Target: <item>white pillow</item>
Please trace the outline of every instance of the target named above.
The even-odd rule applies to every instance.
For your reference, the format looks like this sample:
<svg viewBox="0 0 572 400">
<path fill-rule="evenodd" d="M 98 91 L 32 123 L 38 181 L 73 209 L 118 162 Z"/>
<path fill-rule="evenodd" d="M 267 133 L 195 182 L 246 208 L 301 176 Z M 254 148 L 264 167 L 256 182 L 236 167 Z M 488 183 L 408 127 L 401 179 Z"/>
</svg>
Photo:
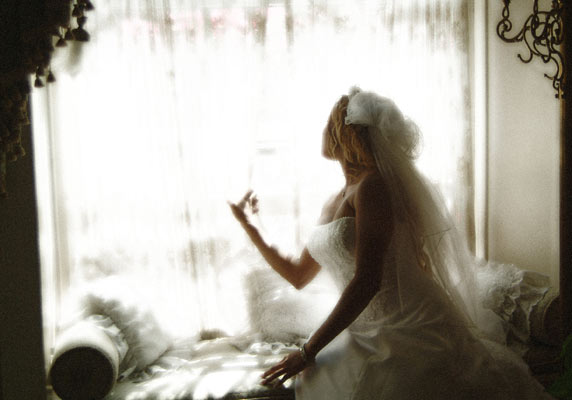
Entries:
<svg viewBox="0 0 572 400">
<path fill-rule="evenodd" d="M 522 343 L 528 343 L 530 335 L 530 315 L 533 308 L 543 299 L 550 287 L 549 278 L 545 275 L 531 271 L 523 270 L 512 264 L 506 264 L 489 261 L 490 262 L 481 262 L 477 269 L 477 276 L 478 292 L 482 306 L 486 309 L 492 310 L 506 322 L 511 333 Z"/>
<path fill-rule="evenodd" d="M 269 342 L 296 343 L 300 338 L 306 338 L 323 323 L 332 309 L 339 296 L 335 289 L 324 284 L 312 283 L 302 290 L 296 289 L 269 267 L 258 269 L 248 274 L 246 278 L 246 285 L 248 289 L 248 303 L 251 325 L 255 332 L 260 333 L 264 341 Z"/>
<path fill-rule="evenodd" d="M 82 288 L 79 301 L 80 309 L 80 315 L 84 318 L 94 315 L 103 315 L 109 317 L 121 331 L 129 348 L 122 364 L 121 370 L 132 369 L 139 371 L 151 364 L 163 354 L 172 345 L 172 339 L 161 327 L 147 302 L 144 293 L 138 290 L 128 279 L 116 276 L 110 276 L 89 283 L 86 287 Z"/>
</svg>

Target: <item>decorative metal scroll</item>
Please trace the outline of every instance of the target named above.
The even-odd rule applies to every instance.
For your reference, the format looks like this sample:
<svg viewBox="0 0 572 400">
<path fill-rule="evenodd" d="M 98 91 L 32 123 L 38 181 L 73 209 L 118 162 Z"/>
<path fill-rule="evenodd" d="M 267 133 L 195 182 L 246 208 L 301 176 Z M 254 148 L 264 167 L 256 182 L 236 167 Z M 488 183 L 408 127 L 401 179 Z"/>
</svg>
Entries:
<svg viewBox="0 0 572 400">
<path fill-rule="evenodd" d="M 547 78 L 552 79 L 552 84 L 556 92 L 555 98 L 565 98 L 565 75 L 566 71 L 564 63 L 564 58 L 560 48 L 564 38 L 562 14 L 565 0 L 552 0 L 551 11 L 539 11 L 538 6 L 538 0 L 534 0 L 533 7 L 533 12 L 526 20 L 522 28 L 515 36 L 509 37 L 514 26 L 510 20 L 510 12 L 509 10 L 510 0 L 503 0 L 504 4 L 501 21 L 497 24 L 497 34 L 504 41 L 509 43 L 520 42 L 524 42 L 528 49 L 528 56 L 524 57 L 518 53 L 518 57 L 523 63 L 528 63 L 536 56 L 540 58 L 544 63 L 554 62 L 556 69 L 554 75 L 544 74 Z"/>
</svg>

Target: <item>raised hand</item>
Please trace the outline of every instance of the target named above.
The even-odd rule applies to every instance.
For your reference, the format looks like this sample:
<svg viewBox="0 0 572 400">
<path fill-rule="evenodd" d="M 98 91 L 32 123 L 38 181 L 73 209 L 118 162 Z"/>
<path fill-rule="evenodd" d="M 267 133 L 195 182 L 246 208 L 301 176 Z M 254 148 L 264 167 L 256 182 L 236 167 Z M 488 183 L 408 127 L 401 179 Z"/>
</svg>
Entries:
<svg viewBox="0 0 572 400">
<path fill-rule="evenodd" d="M 246 193 L 238 203 L 233 203 L 229 202 L 229 205 L 233 214 L 238 221 L 242 224 L 248 224 L 250 223 L 248 214 L 256 214 L 258 211 L 258 200 L 255 194 L 254 196 L 252 189 L 246 192 Z"/>
</svg>

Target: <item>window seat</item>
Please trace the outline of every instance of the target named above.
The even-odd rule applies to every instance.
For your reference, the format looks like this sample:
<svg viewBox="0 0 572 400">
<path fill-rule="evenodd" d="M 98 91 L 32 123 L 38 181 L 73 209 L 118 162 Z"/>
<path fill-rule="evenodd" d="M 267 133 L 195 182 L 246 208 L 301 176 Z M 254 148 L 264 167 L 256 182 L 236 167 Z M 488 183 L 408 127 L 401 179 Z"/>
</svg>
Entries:
<svg viewBox="0 0 572 400">
<path fill-rule="evenodd" d="M 296 344 L 288 345 L 281 343 L 268 343 L 261 341 L 255 336 L 249 335 L 240 337 L 228 337 L 202 341 L 184 340 L 176 341 L 173 346 L 156 361 L 144 370 L 118 382 L 104 400 L 120 400 L 171 399 L 176 400 L 221 399 L 294 399 L 293 382 L 288 381 L 277 389 L 260 385 L 262 373 L 284 357 L 288 353 L 297 349 Z"/>
</svg>

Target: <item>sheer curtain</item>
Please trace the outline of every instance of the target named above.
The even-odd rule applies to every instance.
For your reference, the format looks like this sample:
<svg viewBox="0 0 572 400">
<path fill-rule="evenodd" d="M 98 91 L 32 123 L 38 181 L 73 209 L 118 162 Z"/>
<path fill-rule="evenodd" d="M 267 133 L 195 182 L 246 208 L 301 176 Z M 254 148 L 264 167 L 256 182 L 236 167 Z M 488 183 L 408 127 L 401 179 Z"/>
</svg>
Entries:
<svg viewBox="0 0 572 400">
<path fill-rule="evenodd" d="M 471 187 L 471 139 L 469 112 L 466 0 L 430 0 L 323 1 L 317 0 L 99 0 L 86 25 L 92 41 L 56 54 L 52 67 L 59 72 L 56 83 L 32 95 L 40 214 L 46 349 L 51 347 L 67 291 L 107 275 L 121 275 L 137 283 L 160 312 L 161 322 L 176 334 L 191 334 L 203 329 L 221 329 L 232 335 L 248 329 L 244 275 L 261 265 L 252 262 L 252 249 L 228 210 L 227 200 L 237 200 L 250 187 L 259 194 L 261 205 L 261 220 L 270 239 L 286 251 L 300 251 L 318 215 L 323 201 L 343 183 L 340 168 L 320 157 L 321 133 L 333 103 L 354 84 L 392 98 L 423 129 L 425 146 L 417 165 L 441 187 L 458 222 L 466 227 Z"/>
</svg>

